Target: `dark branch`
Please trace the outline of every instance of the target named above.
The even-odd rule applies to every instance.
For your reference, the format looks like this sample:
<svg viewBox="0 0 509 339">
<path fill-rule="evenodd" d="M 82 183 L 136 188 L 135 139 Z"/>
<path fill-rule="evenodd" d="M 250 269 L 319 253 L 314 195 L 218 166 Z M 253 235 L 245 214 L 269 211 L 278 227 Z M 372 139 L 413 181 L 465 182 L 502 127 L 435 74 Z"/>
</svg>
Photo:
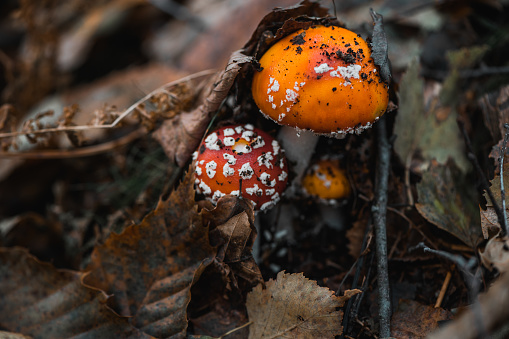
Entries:
<svg viewBox="0 0 509 339">
<path fill-rule="evenodd" d="M 379 293 L 380 336 L 382 338 L 391 337 L 390 324 L 391 313 L 390 290 L 388 272 L 387 245 L 386 222 L 386 217 L 388 194 L 388 183 L 390 163 L 391 148 L 387 138 L 385 117 L 382 117 L 377 124 L 378 156 L 376 176 L 375 197 L 374 205 L 372 207 L 372 211 L 374 224 L 377 262 L 377 277 Z"/>
</svg>

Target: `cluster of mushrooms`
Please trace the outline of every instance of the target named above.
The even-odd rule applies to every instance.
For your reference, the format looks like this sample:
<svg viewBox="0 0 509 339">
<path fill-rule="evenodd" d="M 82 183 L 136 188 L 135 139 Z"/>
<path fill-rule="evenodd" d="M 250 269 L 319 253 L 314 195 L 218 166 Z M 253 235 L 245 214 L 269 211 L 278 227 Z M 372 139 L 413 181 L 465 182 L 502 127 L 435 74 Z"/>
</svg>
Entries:
<svg viewBox="0 0 509 339">
<path fill-rule="evenodd" d="M 278 202 L 287 186 L 289 170 L 294 175 L 289 191 L 293 194 L 299 190 L 326 200 L 342 199 L 350 195 L 350 187 L 347 179 L 337 160 L 325 159 L 308 166 L 319 136 L 340 137 L 348 133 L 359 133 L 368 128 L 385 113 L 389 101 L 388 86 L 382 79 L 371 56 L 371 48 L 359 35 L 341 27 L 317 25 L 294 32 L 272 45 L 259 61 L 262 70 L 255 72 L 252 84 L 252 96 L 261 113 L 266 117 L 283 126 L 276 139 L 250 124 L 225 126 L 208 134 L 193 157 L 195 165 L 195 181 L 197 190 L 213 203 L 226 194 L 241 196 L 252 201 L 256 211 L 266 211 Z"/>
</svg>

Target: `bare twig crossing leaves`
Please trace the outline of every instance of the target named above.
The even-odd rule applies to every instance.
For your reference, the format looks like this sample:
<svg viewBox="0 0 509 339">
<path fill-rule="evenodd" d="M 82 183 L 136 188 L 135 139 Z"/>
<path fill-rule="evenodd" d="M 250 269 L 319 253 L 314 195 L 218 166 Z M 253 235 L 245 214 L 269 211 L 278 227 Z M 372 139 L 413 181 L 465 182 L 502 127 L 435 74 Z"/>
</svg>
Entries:
<svg viewBox="0 0 509 339">
<path fill-rule="evenodd" d="M 281 337 L 304 338 L 332 338 L 342 333 L 341 321 L 343 313 L 335 308 L 342 307 L 349 298 L 361 291 L 353 290 L 346 291 L 344 296 L 340 297 L 335 296 L 333 291 L 323 287 L 319 287 L 315 282 L 307 279 L 301 274 L 287 274 L 280 272 L 275 280 L 270 280 L 266 285 L 265 291 L 260 284 L 253 291 L 248 294 L 247 303 L 249 318 L 253 323 L 250 327 L 250 338 L 276 338 Z"/>
</svg>

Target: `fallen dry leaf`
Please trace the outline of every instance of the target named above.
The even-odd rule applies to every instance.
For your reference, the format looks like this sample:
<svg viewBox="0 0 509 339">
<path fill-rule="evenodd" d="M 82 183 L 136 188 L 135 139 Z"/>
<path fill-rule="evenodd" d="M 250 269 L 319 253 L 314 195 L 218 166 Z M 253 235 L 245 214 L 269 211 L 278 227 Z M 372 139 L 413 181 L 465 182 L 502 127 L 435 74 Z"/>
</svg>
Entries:
<svg viewBox="0 0 509 339">
<path fill-rule="evenodd" d="M 486 198 L 486 209 L 484 210 L 480 207 L 481 222 L 482 230 L 484 238 L 487 239 L 491 236 L 490 235 L 494 236 L 500 231 L 501 227 L 499 222 L 498 217 L 495 211 L 494 204 L 491 200 L 487 192 L 485 190 L 484 195 L 485 200 Z M 490 182 L 490 190 L 496 203 L 497 203 L 500 209 L 502 205 L 501 179 L 500 174 L 496 174 L 494 178 Z M 504 185 L 508 185 L 506 184 L 509 183 L 509 163 L 504 163 L 503 170 L 503 175 Z M 497 170 L 499 167 L 499 159 L 496 160 L 497 166 Z M 507 217 L 507 221 L 509 224 L 509 214 Z M 507 207 L 506 210 L 507 213 Z"/>
<path fill-rule="evenodd" d="M 475 248 L 480 238 L 480 226 L 479 215 L 477 212 L 476 200 L 468 189 L 473 187 L 465 184 L 465 179 L 452 161 L 448 161 L 444 166 L 432 160 L 429 170 L 423 174 L 422 181 L 417 185 L 418 197 L 418 202 L 416 207 L 420 214 L 430 222 L 440 228 L 448 232 L 468 245 L 472 248 Z"/>
<path fill-rule="evenodd" d="M 437 308 L 428 305 L 424 305 L 412 300 L 400 300 L 397 310 L 394 313 L 391 320 L 391 335 L 396 338 L 401 339 L 410 339 L 423 338 L 432 331 L 438 328 L 438 323 L 441 321 L 453 319 L 450 311 L 445 310 L 441 308 Z"/>
<path fill-rule="evenodd" d="M 1 248 L 0 253 L 0 328 L 40 338 L 74 338 L 78 337 L 87 339 L 98 338 L 153 338 L 132 327 L 127 318 L 120 317 L 105 305 L 109 296 L 98 290 L 84 286 L 81 281 L 84 274 L 68 270 L 58 270 L 50 264 L 41 262 L 36 259 L 25 250 L 20 248 Z"/>
<path fill-rule="evenodd" d="M 501 88 L 496 92 L 492 93 L 488 93 L 484 95 L 478 100 L 482 111 L 484 122 L 494 140 L 502 140 L 505 133 L 505 130 L 503 124 L 509 120 L 509 108 L 508 104 L 509 96 L 509 85 Z"/>
<path fill-rule="evenodd" d="M 209 243 L 208 228 L 202 225 L 202 217 L 197 211 L 197 206 L 194 201 L 193 172 L 189 171 L 184 180 L 166 201 L 160 201 L 156 209 L 145 217 L 141 223 L 127 228 L 120 234 L 111 234 L 104 244 L 96 247 L 92 255 L 92 264 L 87 268 L 91 271 L 84 280 L 86 284 L 103 290 L 112 295 L 112 305 L 120 314 L 133 317 L 133 324 L 145 332 L 160 337 L 184 337 L 187 329 L 187 306 L 191 298 L 190 289 L 203 271 L 213 260 L 215 251 Z"/>
<path fill-rule="evenodd" d="M 493 284 L 488 291 L 479 295 L 479 302 L 478 307 L 470 307 L 459 315 L 456 319 L 432 333 L 428 335 L 427 339 L 472 339 L 480 337 L 479 329 L 480 323 L 485 334 L 494 334 L 495 330 L 505 326 L 509 317 L 509 309 L 507 305 L 509 302 L 509 295 L 507 287 L 509 284 L 509 274 L 503 274 Z"/>
<path fill-rule="evenodd" d="M 354 295 L 360 293 L 359 289 L 345 291 L 345 295 L 341 297 L 335 296 L 334 292 L 324 287 L 319 287 L 316 282 L 305 278 L 302 273 L 294 274 L 287 274 L 279 272 L 276 279 L 268 281 L 264 290 L 261 285 L 256 286 L 247 296 L 246 304 L 249 318 L 253 323 L 250 327 L 250 333 L 249 338 L 274 338 L 281 337 L 304 338 L 332 338 L 342 333 L 342 311 L 335 309 L 343 306 L 346 301 Z"/>
<path fill-rule="evenodd" d="M 176 161 L 179 166 L 183 166 L 197 147 L 200 142 L 213 115 L 218 109 L 227 96 L 232 85 L 243 64 L 253 61 L 253 58 L 245 55 L 240 51 L 235 51 L 232 55 L 225 70 L 218 75 L 210 84 L 210 89 L 203 92 L 205 96 L 197 101 L 201 104 L 193 110 L 183 113 L 172 119 L 165 121 L 162 126 L 154 132 L 154 136 L 162 146 L 169 158 Z"/>
<path fill-rule="evenodd" d="M 496 237 L 489 240 L 484 250 L 479 253 L 482 264 L 489 269 L 496 269 L 503 274 L 509 270 L 509 242 L 507 237 L 501 238 Z"/>
</svg>

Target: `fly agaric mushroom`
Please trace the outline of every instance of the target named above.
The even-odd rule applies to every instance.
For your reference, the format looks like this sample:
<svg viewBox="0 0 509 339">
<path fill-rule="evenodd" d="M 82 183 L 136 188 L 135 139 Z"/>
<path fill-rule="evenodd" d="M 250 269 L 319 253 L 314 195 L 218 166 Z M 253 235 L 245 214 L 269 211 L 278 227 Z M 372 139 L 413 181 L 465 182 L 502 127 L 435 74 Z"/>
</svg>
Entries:
<svg viewBox="0 0 509 339">
<path fill-rule="evenodd" d="M 339 161 L 330 159 L 322 159 L 313 164 L 307 171 L 302 180 L 302 187 L 306 193 L 327 202 L 332 202 L 346 198 L 350 195 L 351 191 L 350 185 L 345 173 L 344 170 L 339 167 Z"/>
<path fill-rule="evenodd" d="M 317 141 L 316 134 L 342 138 L 347 133 L 359 133 L 368 128 L 381 116 L 385 113 L 388 103 L 388 84 L 383 81 L 371 56 L 371 47 L 358 35 L 341 27 L 316 25 L 297 31 L 278 41 L 267 50 L 259 61 L 261 70 L 254 74 L 252 85 L 253 99 L 262 113 L 267 117 L 284 126 L 278 137 L 286 151 L 288 159 L 298 164 L 293 168 L 296 174 L 296 182 L 300 181 Z M 287 139 L 296 133 L 288 130 L 287 125 L 297 129 L 299 138 Z M 306 146 L 310 151 L 307 155 L 301 146 Z"/>
<path fill-rule="evenodd" d="M 240 196 L 240 187 L 242 187 L 242 196 L 252 201 L 256 210 L 264 211 L 275 205 L 279 200 L 287 184 L 288 178 L 287 162 L 282 149 L 277 141 L 265 132 L 250 125 L 251 124 L 226 126 L 211 133 L 205 138 L 198 151 L 194 153 L 193 157 L 195 161 L 195 181 L 198 193 L 201 193 L 214 204 L 223 196 L 227 194 Z"/>
</svg>

